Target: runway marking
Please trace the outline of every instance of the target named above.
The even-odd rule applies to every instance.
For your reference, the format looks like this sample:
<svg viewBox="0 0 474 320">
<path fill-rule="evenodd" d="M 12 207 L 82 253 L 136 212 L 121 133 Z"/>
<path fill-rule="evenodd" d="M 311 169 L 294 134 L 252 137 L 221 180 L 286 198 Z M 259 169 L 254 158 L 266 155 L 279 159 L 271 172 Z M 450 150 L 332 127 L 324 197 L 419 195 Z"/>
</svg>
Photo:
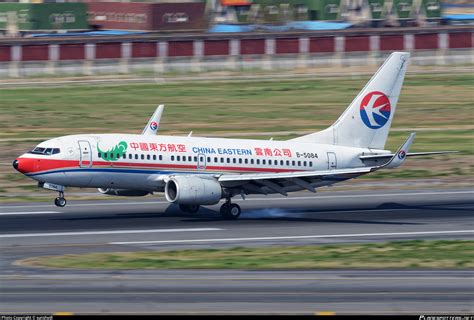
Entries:
<svg viewBox="0 0 474 320">
<path fill-rule="evenodd" d="M 4 212 L 0 213 L 0 216 L 5 215 L 26 215 L 43 214 L 58 214 L 63 212 L 53 211 L 33 211 L 31 212 Z"/>
<path fill-rule="evenodd" d="M 456 230 L 452 231 L 437 231 L 415 232 L 382 233 L 349 234 L 327 235 L 318 235 L 296 236 L 263 237 L 243 238 L 232 238 L 210 239 L 197 239 L 175 240 L 144 241 L 116 242 L 109 242 L 109 244 L 118 245 L 141 244 L 158 244 L 181 243 L 215 242 L 227 242 L 250 241 L 280 240 L 299 239 L 329 238 L 361 237 L 384 236 L 414 235 L 441 234 L 474 233 L 474 230 Z"/>
<path fill-rule="evenodd" d="M 73 232 L 40 233 L 8 234 L 0 235 L 0 238 L 11 238 L 34 237 L 62 236 L 87 235 L 97 235 L 120 234 L 129 234 L 152 233 L 159 233 L 182 232 L 192 232 L 215 231 L 220 231 L 226 229 L 216 228 L 188 228 L 186 229 L 161 229 L 139 230 L 124 230 L 102 231 Z"/>
<path fill-rule="evenodd" d="M 313 196 L 289 197 L 280 197 L 248 198 L 245 200 L 239 199 L 235 199 L 236 202 L 249 201 L 266 201 L 270 200 L 275 201 L 303 200 L 312 199 L 322 199 L 345 198 L 359 198 L 363 196 L 364 198 L 383 197 L 408 196 L 433 195 L 467 194 L 474 194 L 474 190 L 464 191 L 431 192 L 402 193 L 393 193 L 371 194 L 362 194 L 340 195 L 333 195 L 323 196 L 317 195 Z M 102 202 L 86 203 L 68 204 L 68 207 L 79 207 L 102 206 L 107 206 L 140 205 L 170 204 L 166 201 L 147 201 L 145 202 L 134 202 L 106 203 Z M 0 209 L 27 208 L 49 207 L 52 205 L 46 204 L 42 205 L 39 204 L 35 205 L 13 206 L 6 206 L 0 207 Z"/>
<path fill-rule="evenodd" d="M 437 296 L 446 296 L 446 292 L 441 292 L 423 291 L 419 292 L 407 291 L 367 291 L 363 292 L 357 291 L 350 292 L 346 291 L 340 292 L 326 292 L 322 291 L 304 292 L 297 291 L 297 292 L 290 291 L 286 292 L 282 291 L 275 292 L 271 291 L 227 291 L 216 291 L 214 292 L 199 292 L 199 295 L 206 295 L 210 296 L 215 295 L 227 295 L 225 296 L 237 295 L 277 296 L 293 295 L 310 296 L 312 295 L 317 296 L 321 295 L 336 296 L 343 296 L 348 295 L 352 296 L 363 295 L 411 295 L 418 296 L 422 295 Z M 194 295 L 197 293 L 193 291 L 174 291 L 170 292 L 166 291 L 124 291 L 120 292 L 102 291 L 80 292 L 66 292 L 62 291 L 52 292 L 45 292 L 41 291 L 41 296 L 59 296 L 63 295 L 72 296 L 99 295 L 103 296 L 112 295 L 117 296 L 140 295 L 148 296 L 151 295 L 183 295 Z M 7 296 L 24 296 L 37 295 L 37 292 L 9 292 Z M 474 295 L 470 290 L 466 291 L 452 291 L 448 293 L 451 295 L 465 295 L 470 296 Z"/>
</svg>

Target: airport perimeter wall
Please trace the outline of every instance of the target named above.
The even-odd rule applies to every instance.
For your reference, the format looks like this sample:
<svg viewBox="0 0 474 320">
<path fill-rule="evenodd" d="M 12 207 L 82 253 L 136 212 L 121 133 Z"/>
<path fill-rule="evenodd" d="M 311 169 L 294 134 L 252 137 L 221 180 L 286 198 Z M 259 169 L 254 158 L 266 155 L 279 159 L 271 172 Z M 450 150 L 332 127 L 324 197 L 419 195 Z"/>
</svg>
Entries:
<svg viewBox="0 0 474 320">
<path fill-rule="evenodd" d="M 55 74 L 74 75 L 88 75 L 114 73 L 134 73 L 195 72 L 215 70 L 234 70 L 257 69 L 273 70 L 325 66 L 366 65 L 377 64 L 393 51 L 411 51 L 413 56 L 412 63 L 427 65 L 454 65 L 474 63 L 474 27 L 441 27 L 439 28 L 415 28 L 351 30 L 327 32 L 307 32 L 274 34 L 270 33 L 162 35 L 143 35 L 124 37 L 38 38 L 6 39 L 0 40 L 0 78 Z"/>
</svg>

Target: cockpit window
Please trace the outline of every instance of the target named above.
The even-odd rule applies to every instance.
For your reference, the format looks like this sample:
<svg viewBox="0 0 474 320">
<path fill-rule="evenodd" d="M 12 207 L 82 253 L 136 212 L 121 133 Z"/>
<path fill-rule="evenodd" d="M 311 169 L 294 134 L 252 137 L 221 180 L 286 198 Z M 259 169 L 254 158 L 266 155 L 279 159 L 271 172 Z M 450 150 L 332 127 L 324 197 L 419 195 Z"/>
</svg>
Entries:
<svg viewBox="0 0 474 320">
<path fill-rule="evenodd" d="M 30 153 L 37 154 L 43 154 L 45 150 L 45 148 L 37 147 L 31 151 L 30 152 Z"/>
<path fill-rule="evenodd" d="M 36 147 L 32 151 L 28 152 L 34 154 L 49 155 L 56 154 L 60 153 L 60 149 L 58 148 L 50 148 Z"/>
</svg>

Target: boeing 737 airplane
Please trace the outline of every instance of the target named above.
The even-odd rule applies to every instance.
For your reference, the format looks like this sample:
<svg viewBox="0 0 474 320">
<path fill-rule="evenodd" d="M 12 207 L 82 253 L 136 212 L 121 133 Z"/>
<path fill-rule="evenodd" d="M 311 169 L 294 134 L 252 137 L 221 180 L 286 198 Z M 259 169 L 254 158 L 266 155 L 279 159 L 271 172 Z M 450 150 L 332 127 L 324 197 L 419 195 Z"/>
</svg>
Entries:
<svg viewBox="0 0 474 320">
<path fill-rule="evenodd" d="M 178 204 L 182 211 L 192 213 L 198 211 L 200 206 L 217 204 L 221 199 L 226 199 L 219 212 L 227 219 L 237 219 L 241 212 L 240 206 L 231 202 L 231 197 L 244 195 L 278 193 L 286 196 L 288 192 L 303 190 L 314 192 L 318 187 L 330 185 L 382 169 L 399 167 L 408 156 L 440 154 L 450 151 L 414 153 L 407 153 L 416 133 L 411 134 L 403 145 L 394 153 L 384 149 L 408 64 L 409 53 L 396 52 L 391 54 L 371 79 L 334 124 L 325 130 L 285 141 L 184 137 L 155 135 L 163 107 L 157 110 L 141 134 L 94 134 L 72 135 L 51 139 L 41 143 L 31 151 L 20 156 L 12 163 L 15 169 L 38 182 L 39 186 L 59 192 L 54 204 L 60 207 L 67 205 L 64 196 L 65 187 L 99 188 L 100 192 L 110 195 L 140 196 L 163 191 L 168 202 Z"/>
</svg>

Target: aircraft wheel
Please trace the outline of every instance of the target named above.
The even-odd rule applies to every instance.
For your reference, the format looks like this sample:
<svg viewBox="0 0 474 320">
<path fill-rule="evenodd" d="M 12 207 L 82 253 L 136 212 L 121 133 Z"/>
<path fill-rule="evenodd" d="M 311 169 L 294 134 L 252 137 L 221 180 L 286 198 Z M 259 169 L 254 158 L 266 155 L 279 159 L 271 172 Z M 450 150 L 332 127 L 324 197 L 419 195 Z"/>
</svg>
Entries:
<svg viewBox="0 0 474 320">
<path fill-rule="evenodd" d="M 180 210 L 187 213 L 197 213 L 199 211 L 200 207 L 199 205 L 179 205 Z"/>
<path fill-rule="evenodd" d="M 234 203 L 235 204 L 227 203 L 226 203 L 221 206 L 221 210 L 220 211 L 222 215 L 225 219 L 233 220 L 238 219 L 241 213 L 241 209 L 239 205 Z"/>
<path fill-rule="evenodd" d="M 67 203 L 66 199 L 62 197 L 57 197 L 54 202 L 56 206 L 61 207 L 65 207 Z"/>
</svg>

